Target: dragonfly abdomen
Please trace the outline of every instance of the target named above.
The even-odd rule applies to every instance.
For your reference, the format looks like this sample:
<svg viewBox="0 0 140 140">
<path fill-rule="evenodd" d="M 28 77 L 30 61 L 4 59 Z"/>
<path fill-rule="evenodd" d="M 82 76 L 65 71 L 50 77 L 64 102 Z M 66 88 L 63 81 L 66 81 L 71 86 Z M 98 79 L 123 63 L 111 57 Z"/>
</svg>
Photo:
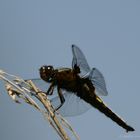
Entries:
<svg viewBox="0 0 140 140">
<path fill-rule="evenodd" d="M 86 96 L 84 96 L 83 100 L 84 100 L 91 105 L 97 109 L 108 117 L 115 122 L 120 126 L 125 129 L 126 129 L 127 133 L 129 131 L 134 131 L 134 128 L 130 127 L 132 126 L 127 125 L 127 123 L 121 118 L 110 109 L 106 106 L 104 102 L 95 94 L 93 94 L 95 95 L 91 97 L 91 94 L 86 94 Z"/>
</svg>

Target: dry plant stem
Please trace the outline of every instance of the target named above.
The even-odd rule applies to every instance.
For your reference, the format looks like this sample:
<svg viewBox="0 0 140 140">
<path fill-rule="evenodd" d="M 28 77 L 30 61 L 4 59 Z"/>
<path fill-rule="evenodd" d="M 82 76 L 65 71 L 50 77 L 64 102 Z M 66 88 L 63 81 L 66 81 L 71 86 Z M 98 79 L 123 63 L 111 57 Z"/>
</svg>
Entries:
<svg viewBox="0 0 140 140">
<path fill-rule="evenodd" d="M 60 137 L 64 139 L 62 140 L 70 140 L 70 139 L 67 135 L 65 131 L 61 125 L 60 124 L 56 116 L 55 115 L 53 108 L 52 109 L 51 105 L 49 101 L 44 99 L 42 95 L 43 93 L 40 92 L 33 83 L 34 82 L 30 81 L 29 82 L 33 88 L 36 93 L 38 93 L 38 97 L 39 99 L 50 114 L 51 119 L 52 119 L 57 127 L 57 129 L 58 129 L 60 133 L 58 134 L 61 134 L 62 137 Z"/>
<path fill-rule="evenodd" d="M 79 138 L 77 134 L 74 131 L 68 122 L 57 112 L 55 110 L 51 104 L 49 99 L 47 98 L 46 94 L 45 94 L 38 89 L 32 82 L 33 81 L 28 82 L 30 81 L 27 82 L 20 78 L 14 75 L 9 74 L 4 71 L 0 70 L 0 80 L 6 81 L 5 82 L 5 86 L 7 91 L 9 95 L 16 103 L 20 103 L 20 100 L 18 99 L 22 99 L 24 102 L 29 104 L 36 108 L 37 110 L 41 112 L 44 117 L 44 118 L 48 120 L 50 124 L 54 129 L 60 137 L 63 140 L 70 140 L 70 139 L 65 131 L 61 125 L 62 125 L 69 129 L 73 134 L 77 140 L 79 140 Z M 44 106 L 47 111 L 41 109 L 40 106 L 29 96 L 33 96 L 39 100 Z M 22 83 L 24 84 L 26 85 L 22 85 Z"/>
<path fill-rule="evenodd" d="M 52 126 L 56 131 L 61 138 L 63 140 L 68 140 L 70 139 L 66 139 L 60 132 L 56 127 L 51 118 L 51 120 L 50 120 L 48 115 L 46 113 L 39 108 L 39 107 L 30 96 L 28 96 L 23 89 L 19 88 L 16 84 L 11 81 L 4 76 L 0 74 L 0 79 L 4 80 L 7 84 L 6 85 L 6 90 L 9 92 L 7 93 L 11 92 L 9 93 L 14 94 L 15 90 L 14 92 L 13 88 L 16 88 L 18 92 L 20 92 L 26 94 L 26 95 L 26 97 L 27 95 L 30 100 L 31 99 L 31 101 L 35 104 L 36 104 L 36 105 L 37 108 L 35 108 L 44 114 L 44 112 L 46 116 L 47 115 L 48 116 L 44 118 L 47 118 L 50 123 Z M 40 94 L 39 98 L 37 95 L 36 98 L 38 98 L 41 102 L 42 100 L 40 99 L 44 99 L 42 95 Z M 37 92 L 37 87 L 36 90 Z M 13 78 L 13 75 L 12 76 Z M 35 86 L 34 87 L 35 89 Z M 24 101 L 24 98 L 23 99 Z"/>
<path fill-rule="evenodd" d="M 71 126 L 67 121 L 68 120 L 65 120 L 59 113 L 59 116 L 64 126 L 68 128 L 73 134 L 77 140 L 80 140 L 79 136 L 78 136 Z"/>
</svg>

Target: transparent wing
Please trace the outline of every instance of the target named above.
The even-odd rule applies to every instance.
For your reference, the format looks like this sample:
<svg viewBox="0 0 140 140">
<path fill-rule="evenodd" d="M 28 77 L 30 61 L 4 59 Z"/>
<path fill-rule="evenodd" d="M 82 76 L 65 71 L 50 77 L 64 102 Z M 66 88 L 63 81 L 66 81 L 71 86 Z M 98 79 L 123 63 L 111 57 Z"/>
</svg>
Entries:
<svg viewBox="0 0 140 140">
<path fill-rule="evenodd" d="M 108 95 L 108 94 L 105 81 L 103 75 L 102 74 L 98 69 L 94 68 L 93 68 L 90 73 L 88 77 L 91 81 L 94 87 L 95 87 L 95 91 L 97 95 L 104 95 L 104 96 Z"/>
<path fill-rule="evenodd" d="M 80 75 L 82 77 L 88 77 L 91 81 L 94 87 L 95 87 L 96 93 L 98 95 L 102 95 L 106 96 L 108 93 L 106 87 L 105 81 L 103 76 L 101 72 L 97 69 L 95 68 L 94 67 L 91 71 L 90 68 L 83 53 L 76 45 L 72 45 L 72 51 L 73 55 L 72 68 L 74 68 L 74 64 L 75 65 L 79 66 L 81 72 Z"/>
<path fill-rule="evenodd" d="M 73 60 L 72 61 L 72 67 L 73 69 L 75 65 L 78 66 L 79 66 L 81 72 L 80 75 L 81 77 L 87 74 L 90 70 L 90 68 L 83 53 L 76 45 L 72 45 Z"/>
<path fill-rule="evenodd" d="M 65 99 L 65 101 L 61 108 L 58 110 L 62 116 L 74 116 L 79 115 L 85 112 L 91 108 L 91 106 L 83 100 L 81 99 L 77 96 L 76 97 L 76 93 L 66 91 L 66 90 L 61 89 L 62 91 L 62 93 Z M 46 92 L 50 85 L 50 84 L 46 82 L 39 78 L 35 78 L 37 79 L 29 79 L 33 81 L 33 82 L 41 91 Z M 53 106 L 56 108 L 61 104 L 60 99 L 57 92 L 57 88 L 54 88 L 53 95 L 47 97 L 50 99 L 50 100 Z"/>
<path fill-rule="evenodd" d="M 40 78 L 36 78 L 34 79 L 28 79 L 24 81 L 32 80 L 32 81 L 41 91 L 46 92 L 50 85 L 51 84 L 44 81 Z"/>
<path fill-rule="evenodd" d="M 73 93 L 71 92 L 63 91 L 63 95 L 65 99 L 65 101 L 61 108 L 58 111 L 61 115 L 67 117 L 79 115 L 87 111 L 91 108 L 90 104 L 86 103 L 85 101 L 81 99 Z M 51 101 L 53 105 L 55 108 L 59 106 L 57 105 L 60 105 L 60 100 L 58 96 L 56 97 L 54 97 Z"/>
</svg>

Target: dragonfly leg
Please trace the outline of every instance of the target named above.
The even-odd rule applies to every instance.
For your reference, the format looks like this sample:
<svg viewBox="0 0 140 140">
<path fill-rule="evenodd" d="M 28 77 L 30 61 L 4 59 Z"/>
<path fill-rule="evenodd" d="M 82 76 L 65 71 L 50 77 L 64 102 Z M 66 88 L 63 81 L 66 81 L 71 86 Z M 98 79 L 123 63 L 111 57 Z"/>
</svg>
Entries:
<svg viewBox="0 0 140 140">
<path fill-rule="evenodd" d="M 49 88 L 46 93 L 48 95 L 52 95 L 54 90 L 54 83 L 51 83 L 51 84 Z"/>
<path fill-rule="evenodd" d="M 64 104 L 65 100 L 64 95 L 63 97 L 62 91 L 60 87 L 57 87 L 57 89 L 60 100 L 61 104 L 55 109 L 57 110 Z"/>
</svg>

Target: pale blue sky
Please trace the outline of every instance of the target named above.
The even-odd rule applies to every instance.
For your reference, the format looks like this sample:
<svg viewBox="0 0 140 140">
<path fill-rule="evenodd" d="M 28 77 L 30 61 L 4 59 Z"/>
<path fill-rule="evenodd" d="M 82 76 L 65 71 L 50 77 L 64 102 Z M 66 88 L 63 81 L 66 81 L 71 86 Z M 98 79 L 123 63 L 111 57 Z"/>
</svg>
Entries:
<svg viewBox="0 0 140 140">
<path fill-rule="evenodd" d="M 82 140 L 88 139 L 109 140 L 118 140 L 129 139 L 139 139 L 140 135 L 140 112 L 139 108 L 140 104 L 140 73 L 140 1 L 136 0 L 118 0 L 114 1 L 110 0 L 85 0 L 87 1 L 73 0 L 69 1 L 65 0 L 53 1 L 55 0 L 11 0 L 0 0 L 0 69 L 6 70 L 7 72 L 18 75 L 26 79 L 27 78 L 39 77 L 38 70 L 40 66 L 46 64 L 46 65 L 51 64 L 55 67 L 71 67 L 72 54 L 71 51 L 71 44 L 75 44 L 81 48 L 85 55 L 91 67 L 97 67 L 103 73 L 106 80 L 109 95 L 103 98 L 108 105 L 125 120 L 137 130 L 135 132 L 126 134 L 124 130 L 93 108 L 86 113 L 80 116 L 69 118 L 67 118 Z M 0 82 L 0 139 L 5 140 L 36 140 L 40 139 L 47 140 L 60 140 L 55 133 L 48 125 L 40 114 L 27 105 L 20 105 L 14 104 L 6 94 Z"/>
</svg>

